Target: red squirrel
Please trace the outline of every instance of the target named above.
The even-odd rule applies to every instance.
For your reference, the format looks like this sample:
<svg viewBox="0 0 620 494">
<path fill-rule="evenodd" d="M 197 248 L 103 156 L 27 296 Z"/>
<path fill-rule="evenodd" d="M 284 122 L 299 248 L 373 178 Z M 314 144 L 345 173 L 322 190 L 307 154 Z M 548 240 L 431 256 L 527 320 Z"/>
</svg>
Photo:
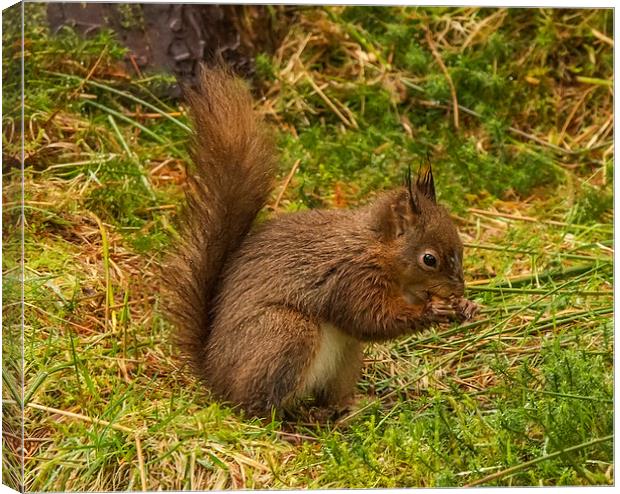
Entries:
<svg viewBox="0 0 620 494">
<path fill-rule="evenodd" d="M 373 203 L 353 210 L 314 210 L 285 214 L 255 225 L 255 217 L 265 205 L 274 187 L 277 154 L 268 128 L 253 108 L 253 100 L 245 84 L 223 68 L 203 69 L 198 89 L 188 91 L 187 99 L 194 130 L 192 150 L 193 168 L 188 175 L 187 202 L 180 229 L 180 243 L 164 274 L 168 288 L 168 311 L 175 324 L 175 340 L 195 373 L 217 397 L 257 415 L 294 408 L 299 401 L 311 397 L 318 406 L 340 406 L 350 401 L 361 371 L 363 343 L 387 340 L 418 332 L 434 323 L 471 319 L 477 305 L 464 298 L 463 245 L 448 211 L 437 203 L 431 167 L 403 186 L 380 195 Z"/>
</svg>

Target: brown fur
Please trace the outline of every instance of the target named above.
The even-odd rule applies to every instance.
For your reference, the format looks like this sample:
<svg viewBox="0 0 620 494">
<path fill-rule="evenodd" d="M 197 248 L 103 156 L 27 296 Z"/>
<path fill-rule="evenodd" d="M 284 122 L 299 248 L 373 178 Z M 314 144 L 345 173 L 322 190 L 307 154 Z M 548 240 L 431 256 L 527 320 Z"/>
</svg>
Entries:
<svg viewBox="0 0 620 494">
<path fill-rule="evenodd" d="M 322 405 L 340 404 L 350 399 L 359 376 L 363 342 L 391 339 L 429 326 L 433 322 L 459 318 L 467 304 L 463 301 L 462 244 L 446 210 L 435 203 L 434 184 L 430 170 L 415 184 L 382 195 L 372 204 L 357 210 L 313 211 L 283 215 L 250 231 L 251 225 L 270 193 L 275 161 L 271 143 L 252 108 L 248 90 L 222 70 L 204 71 L 201 88 L 189 98 L 196 134 L 194 147 L 195 173 L 190 176 L 187 212 L 178 253 L 170 268 L 171 314 L 177 323 L 177 341 L 196 372 L 216 395 L 259 415 L 291 406 L 309 393 Z M 421 256 L 430 248 L 437 258 L 437 268 L 431 270 L 421 262 Z"/>
</svg>

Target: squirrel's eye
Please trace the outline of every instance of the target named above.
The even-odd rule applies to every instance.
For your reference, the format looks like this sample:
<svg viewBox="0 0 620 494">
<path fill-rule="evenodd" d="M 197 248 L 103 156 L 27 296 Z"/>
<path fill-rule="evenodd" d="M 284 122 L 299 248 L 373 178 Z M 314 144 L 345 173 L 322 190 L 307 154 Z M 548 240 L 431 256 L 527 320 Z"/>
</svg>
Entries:
<svg viewBox="0 0 620 494">
<path fill-rule="evenodd" d="M 437 263 L 436 257 L 431 254 L 428 253 L 424 254 L 423 259 L 424 264 L 430 267 L 435 267 Z"/>
</svg>

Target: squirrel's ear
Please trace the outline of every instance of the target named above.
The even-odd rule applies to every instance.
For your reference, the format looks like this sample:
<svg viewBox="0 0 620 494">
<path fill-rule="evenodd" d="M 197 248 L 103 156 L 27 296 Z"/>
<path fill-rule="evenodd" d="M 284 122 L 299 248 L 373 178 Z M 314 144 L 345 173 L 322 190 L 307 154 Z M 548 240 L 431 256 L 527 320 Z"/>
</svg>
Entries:
<svg viewBox="0 0 620 494">
<path fill-rule="evenodd" d="M 407 190 L 405 194 L 400 194 L 394 202 L 390 206 L 392 219 L 392 233 L 394 238 L 401 236 L 416 223 L 417 218 L 421 212 L 417 198 L 412 190 Z"/>
<path fill-rule="evenodd" d="M 385 241 L 396 239 L 404 234 L 418 222 L 419 210 L 412 209 L 417 203 L 417 199 L 412 200 L 409 190 L 405 189 L 401 189 L 383 197 L 377 204 L 374 214 L 374 228 L 380 238 Z"/>
<path fill-rule="evenodd" d="M 417 175 L 416 184 L 416 188 L 425 196 L 433 202 L 436 203 L 436 199 L 434 181 L 431 164 L 428 161 L 427 167 L 425 167 L 424 171 L 420 168 Z"/>
</svg>

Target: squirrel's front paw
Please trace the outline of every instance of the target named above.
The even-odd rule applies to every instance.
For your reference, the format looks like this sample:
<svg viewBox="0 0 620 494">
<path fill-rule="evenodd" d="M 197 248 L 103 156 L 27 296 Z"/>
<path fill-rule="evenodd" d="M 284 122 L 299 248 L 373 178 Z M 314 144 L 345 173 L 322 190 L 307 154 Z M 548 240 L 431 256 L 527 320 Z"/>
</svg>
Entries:
<svg viewBox="0 0 620 494">
<path fill-rule="evenodd" d="M 479 305 L 472 301 L 464 298 L 459 298 L 458 300 L 454 301 L 453 306 L 461 320 L 464 321 L 472 319 L 476 315 L 479 310 Z"/>
<path fill-rule="evenodd" d="M 436 297 L 432 297 L 427 303 L 425 309 L 425 313 L 432 322 L 443 323 L 453 321 L 459 319 L 459 314 L 457 308 L 454 303 L 446 299 Z"/>
</svg>

